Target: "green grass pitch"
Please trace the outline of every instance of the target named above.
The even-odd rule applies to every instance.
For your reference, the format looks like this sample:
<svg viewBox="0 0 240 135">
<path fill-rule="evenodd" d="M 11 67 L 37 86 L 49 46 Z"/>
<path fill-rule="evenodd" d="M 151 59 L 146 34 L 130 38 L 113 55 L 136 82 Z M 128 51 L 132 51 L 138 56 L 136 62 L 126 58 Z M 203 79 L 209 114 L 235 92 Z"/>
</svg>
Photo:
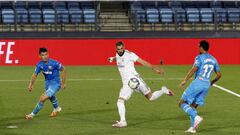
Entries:
<svg viewBox="0 0 240 135">
<path fill-rule="evenodd" d="M 179 78 L 183 78 L 191 66 L 163 66 L 166 72 L 165 76 L 159 76 L 149 69 L 141 66 L 137 66 L 138 71 L 149 86 L 154 91 L 165 85 L 172 89 L 175 93 L 174 97 L 163 96 L 158 100 L 151 102 L 147 101 L 144 96 L 138 93 L 134 93 L 130 100 L 126 103 L 127 113 L 128 127 L 121 129 L 114 129 L 110 125 L 119 118 L 116 105 L 116 101 L 118 96 L 121 85 L 120 76 L 115 66 L 72 66 L 67 67 L 68 78 L 66 90 L 58 92 L 57 96 L 60 104 L 63 110 L 56 118 L 50 118 L 49 116 L 53 108 L 48 100 L 45 104 L 44 107 L 36 117 L 32 120 L 25 120 L 24 115 L 31 112 L 38 100 L 40 95 L 43 91 L 44 87 L 42 74 L 38 77 L 33 92 L 28 92 L 27 88 L 30 77 L 35 67 L 11 67 L 0 67 L 0 135 L 45 135 L 49 134 L 54 135 L 185 135 L 184 131 L 189 127 L 189 119 L 186 115 L 177 105 L 178 101 L 185 89 L 178 89 Z M 240 99 L 232 95 L 212 87 L 207 98 L 205 106 L 198 108 L 199 115 L 203 116 L 204 120 L 200 126 L 197 134 L 202 135 L 240 135 Z M 226 65 L 221 67 L 223 77 L 217 84 L 239 93 L 240 87 L 239 83 L 240 69 L 239 65 L 234 66 Z M 13 129 L 6 128 L 14 124 L 19 128 Z"/>
</svg>

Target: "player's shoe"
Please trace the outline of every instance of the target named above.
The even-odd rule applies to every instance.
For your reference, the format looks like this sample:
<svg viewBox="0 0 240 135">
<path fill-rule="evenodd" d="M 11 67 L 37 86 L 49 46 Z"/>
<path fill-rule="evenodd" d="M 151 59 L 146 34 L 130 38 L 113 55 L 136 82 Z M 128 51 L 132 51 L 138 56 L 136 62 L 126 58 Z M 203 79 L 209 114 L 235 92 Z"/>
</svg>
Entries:
<svg viewBox="0 0 240 135">
<path fill-rule="evenodd" d="M 125 121 L 120 122 L 122 121 L 118 122 L 120 121 L 116 121 L 116 123 L 111 126 L 117 128 L 122 128 L 127 126 L 127 122 Z"/>
<path fill-rule="evenodd" d="M 33 119 L 34 115 L 35 116 L 32 112 L 31 114 L 25 115 L 25 119 L 29 119 L 27 120 L 32 119 Z"/>
<path fill-rule="evenodd" d="M 203 120 L 203 118 L 199 116 L 196 116 L 194 119 L 194 129 L 196 129 L 200 126 L 199 125 Z"/>
<path fill-rule="evenodd" d="M 163 92 L 169 96 L 173 96 L 174 94 L 172 91 L 165 86 L 162 86 L 162 88 Z"/>
<path fill-rule="evenodd" d="M 189 129 L 184 132 L 187 133 L 192 133 L 192 134 L 196 133 L 196 129 L 195 131 L 194 127 L 190 127 Z"/>
<path fill-rule="evenodd" d="M 57 107 L 59 108 L 54 109 L 50 116 L 51 117 L 56 117 L 59 112 L 61 112 L 62 108 L 61 110 L 61 107 Z"/>
</svg>

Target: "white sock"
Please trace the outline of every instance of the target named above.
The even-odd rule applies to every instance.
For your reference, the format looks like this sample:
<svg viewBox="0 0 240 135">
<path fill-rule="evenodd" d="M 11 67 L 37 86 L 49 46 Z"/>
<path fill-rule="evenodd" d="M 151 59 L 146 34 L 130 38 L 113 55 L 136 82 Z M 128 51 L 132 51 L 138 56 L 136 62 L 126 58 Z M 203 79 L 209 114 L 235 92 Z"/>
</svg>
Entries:
<svg viewBox="0 0 240 135">
<path fill-rule="evenodd" d="M 119 113 L 121 123 L 122 121 L 126 121 L 125 116 L 126 111 L 124 101 L 121 99 L 120 98 L 117 102 L 118 111 Z"/>
<path fill-rule="evenodd" d="M 153 91 L 151 98 L 148 100 L 152 101 L 157 99 L 164 94 L 164 91 L 163 90 L 159 90 L 154 92 Z"/>
</svg>

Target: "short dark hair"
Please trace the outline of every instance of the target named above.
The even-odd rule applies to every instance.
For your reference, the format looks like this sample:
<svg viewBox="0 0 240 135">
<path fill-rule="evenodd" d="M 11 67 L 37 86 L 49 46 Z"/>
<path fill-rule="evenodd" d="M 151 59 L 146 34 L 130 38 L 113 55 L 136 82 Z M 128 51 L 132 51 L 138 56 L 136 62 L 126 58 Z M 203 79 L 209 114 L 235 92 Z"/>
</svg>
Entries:
<svg viewBox="0 0 240 135">
<path fill-rule="evenodd" d="M 43 52 L 48 52 L 47 48 L 43 47 L 41 48 L 39 48 L 39 54 L 41 54 Z"/>
<path fill-rule="evenodd" d="M 124 43 L 122 41 L 118 41 L 116 44 L 116 46 L 124 46 Z"/>
<path fill-rule="evenodd" d="M 206 40 L 202 40 L 201 42 L 200 40 L 200 46 L 198 47 L 201 47 L 206 51 L 210 50 L 209 49 L 209 44 Z"/>
</svg>

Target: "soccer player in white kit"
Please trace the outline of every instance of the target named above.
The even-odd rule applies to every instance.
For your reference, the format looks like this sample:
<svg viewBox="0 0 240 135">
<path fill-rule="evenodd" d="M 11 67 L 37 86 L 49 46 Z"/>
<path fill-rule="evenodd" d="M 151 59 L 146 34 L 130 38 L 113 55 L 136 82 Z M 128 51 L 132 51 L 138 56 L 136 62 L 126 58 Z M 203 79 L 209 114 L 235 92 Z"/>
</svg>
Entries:
<svg viewBox="0 0 240 135">
<path fill-rule="evenodd" d="M 110 57 L 108 58 L 109 62 L 111 62 L 116 61 L 122 80 L 123 85 L 120 91 L 119 97 L 117 101 L 118 112 L 119 112 L 120 117 L 120 121 L 118 121 L 114 124 L 111 126 L 119 128 L 125 127 L 127 126 L 127 122 L 125 116 L 126 109 L 125 108 L 125 101 L 127 101 L 131 96 L 133 92 L 134 91 L 142 93 L 149 101 L 152 101 L 157 99 L 164 94 L 166 94 L 169 96 L 173 96 L 173 92 L 170 90 L 165 86 L 164 85 L 161 89 L 154 92 L 151 92 L 151 90 L 136 71 L 134 65 L 135 62 L 138 62 L 143 65 L 150 68 L 156 72 L 156 73 L 161 74 L 163 73 L 163 70 L 153 65 L 137 56 L 136 54 L 127 50 L 125 50 L 124 43 L 120 41 L 116 43 L 116 52 L 117 52 L 115 57 Z M 137 84 L 135 85 L 131 85 L 131 83 Z"/>
</svg>

